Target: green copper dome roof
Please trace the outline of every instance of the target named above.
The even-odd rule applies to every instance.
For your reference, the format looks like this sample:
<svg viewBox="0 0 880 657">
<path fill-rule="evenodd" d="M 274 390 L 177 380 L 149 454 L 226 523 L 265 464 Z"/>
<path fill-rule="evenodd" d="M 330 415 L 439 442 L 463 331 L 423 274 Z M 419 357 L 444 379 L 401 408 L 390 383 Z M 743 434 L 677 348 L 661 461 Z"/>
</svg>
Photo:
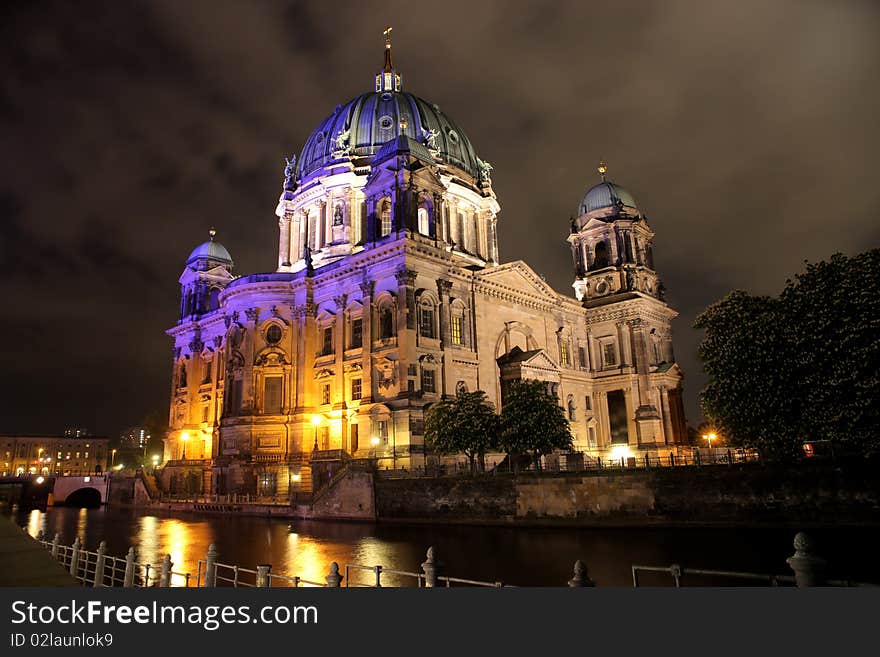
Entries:
<svg viewBox="0 0 880 657">
<path fill-rule="evenodd" d="M 578 217 L 596 210 L 615 207 L 619 205 L 638 210 L 637 204 L 631 193 L 622 187 L 612 182 L 604 180 L 587 190 L 578 208 Z"/>
<path fill-rule="evenodd" d="M 213 240 L 213 238 L 201 244 L 194 249 L 189 256 L 186 261 L 188 265 L 200 259 L 211 260 L 225 264 L 232 264 L 232 259 L 227 249 L 221 244 Z"/>
<path fill-rule="evenodd" d="M 457 125 L 436 106 L 408 92 L 386 90 L 361 94 L 343 105 L 339 105 L 317 128 L 306 141 L 297 164 L 297 176 L 301 180 L 328 164 L 352 158 L 372 158 L 384 144 L 402 134 L 423 145 L 443 162 L 459 167 L 475 177 L 479 176 L 481 169 L 476 153 L 470 141 Z"/>
</svg>

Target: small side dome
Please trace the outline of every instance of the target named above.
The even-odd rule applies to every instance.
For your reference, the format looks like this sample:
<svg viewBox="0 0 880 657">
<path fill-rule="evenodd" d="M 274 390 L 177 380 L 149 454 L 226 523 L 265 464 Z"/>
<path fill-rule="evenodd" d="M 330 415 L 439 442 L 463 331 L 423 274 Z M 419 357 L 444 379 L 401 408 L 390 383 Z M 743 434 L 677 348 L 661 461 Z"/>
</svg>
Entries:
<svg viewBox="0 0 880 657">
<path fill-rule="evenodd" d="M 196 269 L 207 269 L 220 264 L 220 265 L 233 266 L 233 261 L 231 255 L 225 247 L 214 239 L 216 232 L 213 228 L 209 231 L 210 239 L 196 247 L 190 254 L 186 262 L 188 266 L 192 265 Z"/>
<path fill-rule="evenodd" d="M 610 181 L 602 181 L 589 189 L 585 194 L 578 208 L 578 216 L 584 215 L 597 210 L 619 207 L 624 207 L 638 212 L 638 207 L 634 198 L 631 193 L 622 187 Z"/>
</svg>

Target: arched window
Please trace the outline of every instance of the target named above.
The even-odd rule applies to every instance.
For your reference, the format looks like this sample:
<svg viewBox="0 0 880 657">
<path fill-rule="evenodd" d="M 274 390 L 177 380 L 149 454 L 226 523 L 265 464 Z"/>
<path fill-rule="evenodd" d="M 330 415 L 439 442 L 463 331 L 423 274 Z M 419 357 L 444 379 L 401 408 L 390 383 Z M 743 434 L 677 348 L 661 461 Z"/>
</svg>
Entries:
<svg viewBox="0 0 880 657">
<path fill-rule="evenodd" d="M 430 236 L 430 225 L 428 209 L 424 205 L 418 208 L 417 214 L 418 224 L 418 232 L 423 235 Z"/>
<path fill-rule="evenodd" d="M 390 200 L 386 198 L 381 201 L 379 206 L 380 232 L 380 237 L 388 236 L 391 232 L 392 226 L 391 203 Z"/>
<path fill-rule="evenodd" d="M 435 314 L 433 304 L 427 299 L 423 299 L 419 305 L 419 335 L 428 338 L 436 338 L 435 323 Z"/>
<path fill-rule="evenodd" d="M 646 248 L 646 264 L 650 269 L 654 269 L 653 254 L 652 245 L 648 244 Z"/>
<path fill-rule="evenodd" d="M 604 241 L 600 241 L 595 247 L 593 264 L 592 269 L 598 269 L 606 267 L 609 265 L 608 259 L 607 246 Z"/>
<path fill-rule="evenodd" d="M 187 386 L 187 376 L 186 365 L 185 361 L 180 363 L 178 382 L 178 387 L 183 388 Z"/>
<path fill-rule="evenodd" d="M 455 241 L 460 249 L 464 249 L 465 235 L 464 236 L 465 226 L 465 217 L 463 211 L 459 210 L 457 213 L 457 217 L 455 233 Z"/>
<path fill-rule="evenodd" d="M 576 417 L 575 408 L 575 404 L 573 395 L 569 394 L 567 398 L 567 405 L 568 421 L 575 421 Z"/>
<path fill-rule="evenodd" d="M 393 314 L 390 304 L 379 306 L 378 313 L 379 339 L 385 339 L 393 337 Z"/>
</svg>

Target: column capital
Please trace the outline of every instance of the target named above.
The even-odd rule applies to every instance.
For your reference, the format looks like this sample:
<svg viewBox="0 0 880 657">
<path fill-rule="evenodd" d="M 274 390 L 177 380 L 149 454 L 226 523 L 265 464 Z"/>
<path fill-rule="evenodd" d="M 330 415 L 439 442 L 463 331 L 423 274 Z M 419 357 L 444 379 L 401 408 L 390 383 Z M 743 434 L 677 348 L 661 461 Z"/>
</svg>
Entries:
<svg viewBox="0 0 880 657">
<path fill-rule="evenodd" d="M 405 285 L 409 287 L 414 286 L 417 276 L 417 272 L 406 268 L 401 268 L 395 272 L 395 276 L 399 285 Z"/>
<path fill-rule="evenodd" d="M 450 293 L 452 286 L 452 282 L 446 279 L 437 279 L 436 284 L 437 284 L 438 292 L 441 296 L 447 295 Z"/>
</svg>

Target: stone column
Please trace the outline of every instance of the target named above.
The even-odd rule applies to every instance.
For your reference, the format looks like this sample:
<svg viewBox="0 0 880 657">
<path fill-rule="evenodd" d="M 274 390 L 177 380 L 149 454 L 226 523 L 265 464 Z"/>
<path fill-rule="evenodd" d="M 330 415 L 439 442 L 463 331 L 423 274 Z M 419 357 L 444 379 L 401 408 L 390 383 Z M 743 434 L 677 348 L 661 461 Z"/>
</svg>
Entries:
<svg viewBox="0 0 880 657">
<path fill-rule="evenodd" d="M 362 318 L 362 403 L 370 403 L 374 397 L 372 386 L 372 366 L 371 355 L 373 338 L 371 329 L 373 310 L 373 296 L 374 282 L 366 280 L 360 284 L 363 305 Z M 367 440 L 367 435 L 362 438 Z"/>
<path fill-rule="evenodd" d="M 667 386 L 664 385 L 659 387 L 664 432 L 664 442 L 668 445 L 675 442 L 674 430 L 672 425 Z"/>
<path fill-rule="evenodd" d="M 635 365 L 633 355 L 631 342 L 629 338 L 629 332 L 626 327 L 625 322 L 620 321 L 615 324 L 618 332 L 618 343 L 620 350 L 620 366 L 622 367 Z"/>
<path fill-rule="evenodd" d="M 242 415 L 249 415 L 254 412 L 256 395 L 254 387 L 254 375 L 253 366 L 255 354 L 255 344 L 258 335 L 257 328 L 257 324 L 259 316 L 259 308 L 250 308 L 245 311 L 246 316 L 249 321 L 245 336 L 245 347 L 243 356 L 245 360 L 242 376 Z"/>
<path fill-rule="evenodd" d="M 316 250 L 322 248 L 330 242 L 330 232 L 328 228 L 328 205 L 325 199 L 319 202 L 319 208 L 317 220 L 317 229 L 316 234 L 319 242 L 316 245 Z"/>
<path fill-rule="evenodd" d="M 497 218 L 495 215 L 491 215 L 489 219 L 488 229 L 489 253 L 489 258 L 492 263 L 495 264 L 500 263 L 498 250 L 497 229 Z"/>
<path fill-rule="evenodd" d="M 400 269 L 395 274 L 398 285 L 398 307 L 397 340 L 399 357 L 398 366 L 399 370 L 398 375 L 402 390 L 406 389 L 408 378 L 407 366 L 413 361 L 413 356 L 410 352 L 410 336 L 414 334 L 416 323 L 415 300 L 415 285 L 417 274 L 414 270 Z"/>
<path fill-rule="evenodd" d="M 290 237 L 291 215 L 286 210 L 283 215 L 279 220 L 280 235 L 279 254 L 279 267 L 285 267 L 290 265 Z"/>
<path fill-rule="evenodd" d="M 442 362 L 441 392 L 443 395 L 454 394 L 454 389 L 451 349 L 451 328 L 449 295 L 452 285 L 451 281 L 444 279 L 437 279 L 437 284 L 439 300 L 440 341 L 440 346 L 443 351 Z"/>
</svg>

